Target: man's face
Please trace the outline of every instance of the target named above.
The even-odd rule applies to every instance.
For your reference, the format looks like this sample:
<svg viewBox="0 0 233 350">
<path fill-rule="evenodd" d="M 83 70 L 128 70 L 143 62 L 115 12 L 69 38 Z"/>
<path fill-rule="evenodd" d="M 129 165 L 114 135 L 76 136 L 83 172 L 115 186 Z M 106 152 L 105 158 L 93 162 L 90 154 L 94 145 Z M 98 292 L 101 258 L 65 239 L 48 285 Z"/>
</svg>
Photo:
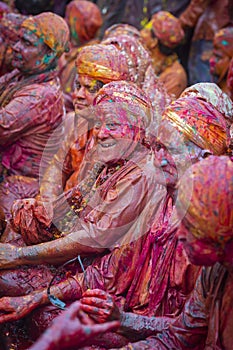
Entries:
<svg viewBox="0 0 233 350">
<path fill-rule="evenodd" d="M 214 78 L 215 78 L 216 82 L 221 81 L 224 77 L 228 69 L 230 61 L 230 59 L 222 50 L 222 49 L 216 46 L 213 51 L 213 53 L 209 61 L 210 65 L 210 72 Z"/>
<path fill-rule="evenodd" d="M 212 240 L 205 238 L 196 238 L 192 233 L 193 228 L 189 227 L 183 221 L 178 229 L 177 234 L 178 238 L 183 244 L 186 252 L 191 263 L 197 265 L 201 265 L 210 266 L 221 260 L 221 254 L 222 250 L 220 246 Z"/>
<path fill-rule="evenodd" d="M 23 27 L 20 31 L 20 37 L 18 41 L 12 46 L 13 53 L 12 66 L 19 69 L 19 70 L 27 73 L 40 71 L 45 69 L 48 64 L 54 56 L 50 49 L 45 45 L 43 41 L 33 33 Z"/>
<path fill-rule="evenodd" d="M 77 75 L 75 83 L 74 91 L 73 96 L 73 102 L 74 108 L 76 113 L 81 110 L 88 107 L 93 104 L 94 99 L 96 95 L 99 90 L 104 84 L 101 82 L 91 78 L 92 77 L 84 76 L 79 76 Z"/>
<path fill-rule="evenodd" d="M 109 114 L 99 118 L 94 122 L 93 134 L 96 146 L 97 156 L 98 160 L 104 162 L 104 163 L 117 162 L 117 161 L 127 159 L 133 151 L 137 145 L 137 143 L 135 140 L 135 128 L 128 123 L 130 122 L 120 123 L 116 116 L 112 116 L 110 112 Z"/>
</svg>

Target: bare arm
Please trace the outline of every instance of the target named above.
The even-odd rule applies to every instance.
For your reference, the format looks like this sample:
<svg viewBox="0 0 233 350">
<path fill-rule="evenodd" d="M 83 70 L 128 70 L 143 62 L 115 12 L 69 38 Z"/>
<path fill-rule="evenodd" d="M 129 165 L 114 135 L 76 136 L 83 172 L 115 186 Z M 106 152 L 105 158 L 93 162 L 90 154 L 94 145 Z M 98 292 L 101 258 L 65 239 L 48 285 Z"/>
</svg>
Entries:
<svg viewBox="0 0 233 350">
<path fill-rule="evenodd" d="M 91 245 L 91 239 L 88 245 L 86 245 L 79 243 L 81 235 L 86 235 L 86 231 L 77 231 L 64 237 L 51 241 L 31 246 L 27 246 L 20 248 L 15 247 L 9 244 L 0 244 L 0 269 L 7 269 L 16 267 L 24 264 L 35 265 L 45 263 L 62 263 L 70 259 L 74 258 L 78 255 L 87 255 L 95 253 L 99 253 L 104 251 L 104 249 Z"/>
<path fill-rule="evenodd" d="M 194 27 L 196 24 L 199 18 L 205 10 L 210 2 L 210 0 L 192 0 L 183 13 L 181 14 L 179 18 L 181 23 L 183 27 Z"/>
</svg>

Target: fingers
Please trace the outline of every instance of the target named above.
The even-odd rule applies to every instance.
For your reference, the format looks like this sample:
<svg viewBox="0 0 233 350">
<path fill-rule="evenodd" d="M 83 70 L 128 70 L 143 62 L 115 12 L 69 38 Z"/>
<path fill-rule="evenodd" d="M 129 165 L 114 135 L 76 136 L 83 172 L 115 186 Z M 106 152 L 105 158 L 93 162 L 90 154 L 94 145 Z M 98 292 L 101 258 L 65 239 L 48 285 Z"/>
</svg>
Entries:
<svg viewBox="0 0 233 350">
<path fill-rule="evenodd" d="M 73 318 L 77 317 L 78 314 L 80 310 L 80 302 L 78 301 L 73 302 L 69 307 L 68 307 L 66 311 L 64 311 L 64 314 L 68 317 L 73 319 Z"/>
<path fill-rule="evenodd" d="M 102 290 L 98 289 L 89 289 L 83 293 L 83 297 L 97 297 L 101 299 L 108 299 L 106 298 L 110 295 L 108 293 Z"/>
<path fill-rule="evenodd" d="M 90 325 L 88 326 L 95 324 L 94 320 L 87 315 L 86 313 L 81 310 L 79 312 L 79 318 L 82 324 L 85 325 Z"/>
<path fill-rule="evenodd" d="M 105 298 L 105 300 L 99 298 L 93 297 L 83 297 L 81 300 L 81 304 L 91 305 L 92 306 L 106 308 L 110 306 L 112 306 L 110 305 L 114 303 L 111 303 L 107 302 Z"/>
<path fill-rule="evenodd" d="M 95 335 L 107 332 L 114 331 L 118 329 L 120 325 L 120 322 L 118 321 L 113 321 L 111 322 L 107 322 L 102 324 L 98 324 L 91 326 L 91 327 L 90 331 L 92 335 Z"/>
<path fill-rule="evenodd" d="M 96 315 L 100 315 L 102 316 L 107 315 L 105 316 L 109 315 L 112 309 L 104 308 L 82 304 L 81 307 L 82 310 L 88 314 Z"/>
</svg>

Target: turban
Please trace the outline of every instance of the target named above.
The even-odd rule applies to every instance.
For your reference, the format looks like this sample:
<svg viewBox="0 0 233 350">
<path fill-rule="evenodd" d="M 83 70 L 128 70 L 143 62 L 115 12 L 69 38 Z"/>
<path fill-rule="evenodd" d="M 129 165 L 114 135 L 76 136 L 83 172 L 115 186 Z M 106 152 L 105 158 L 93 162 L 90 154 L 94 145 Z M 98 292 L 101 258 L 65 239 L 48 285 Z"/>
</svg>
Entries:
<svg viewBox="0 0 233 350">
<path fill-rule="evenodd" d="M 178 214 L 183 212 L 182 208 L 188 208 L 183 221 L 192 234 L 199 239 L 205 238 L 221 244 L 223 244 L 233 238 L 233 164 L 229 157 L 223 156 L 219 157 L 215 156 L 211 156 L 206 159 L 199 162 L 191 166 L 185 173 L 180 180 L 178 186 L 179 191 L 178 194 L 177 208 Z M 193 186 L 191 198 L 187 195 L 190 191 L 191 186 Z"/>
<path fill-rule="evenodd" d="M 35 16 L 30 16 L 23 22 L 21 26 L 31 31 L 36 35 L 43 40 L 43 41 L 50 49 L 56 53 L 57 57 L 60 57 L 62 53 L 66 50 L 68 50 L 69 30 L 68 26 L 63 18 L 53 13 L 49 12 L 44 12 L 40 14 Z"/>
<path fill-rule="evenodd" d="M 184 97 L 172 102 L 165 110 L 162 117 L 162 120 L 167 120 L 190 141 L 191 141 L 202 149 L 207 149 L 217 155 L 225 154 L 230 139 L 229 130 L 225 118 L 213 105 L 203 100 L 192 97 Z"/>
<path fill-rule="evenodd" d="M 140 31 L 135 27 L 131 25 L 122 23 L 117 23 L 119 24 L 115 24 L 106 29 L 106 30 L 104 34 L 104 39 L 108 38 L 112 36 L 114 37 L 122 34 L 132 36 L 137 39 L 140 39 Z"/>
<path fill-rule="evenodd" d="M 81 0 L 74 0 L 67 5 L 66 10 L 65 18 L 67 22 L 70 29 L 71 36 L 79 45 L 79 41 L 82 44 L 94 38 L 97 31 L 102 25 L 102 18 L 100 10 L 97 5 L 89 1 Z"/>
<path fill-rule="evenodd" d="M 129 80 L 130 78 L 127 59 L 124 54 L 113 45 L 106 45 L 98 44 L 96 45 L 91 45 L 81 48 L 76 60 L 77 73 L 80 75 L 85 75 L 90 77 L 94 79 L 102 81 L 104 84 L 112 81 L 123 80 Z"/>
<path fill-rule="evenodd" d="M 228 123 L 231 124 L 233 121 L 233 107 L 232 102 L 228 95 L 225 93 L 214 83 L 202 82 L 204 83 L 198 83 L 193 85 L 189 87 L 184 90 L 180 97 L 194 97 L 205 101 L 212 104 L 218 111 L 224 115 Z"/>
<path fill-rule="evenodd" d="M 119 120 L 123 122 L 125 118 L 133 125 L 135 126 L 139 124 L 145 128 L 149 126 L 151 119 L 151 112 L 152 108 L 150 100 L 147 96 L 136 84 L 124 81 L 120 81 L 107 84 L 98 91 L 97 95 L 94 100 L 93 105 L 95 106 L 107 103 L 111 109 L 111 105 L 118 105 L 120 110 L 122 106 L 127 106 L 128 113 L 124 114 L 119 113 Z"/>
<path fill-rule="evenodd" d="M 223 53 L 231 58 L 233 57 L 233 27 L 228 27 L 221 29 L 215 34 L 213 43 L 216 48 L 220 49 Z"/>
<path fill-rule="evenodd" d="M 112 44 L 117 46 L 125 55 L 127 59 L 129 68 L 130 76 L 130 81 L 134 82 L 140 86 L 143 82 L 145 77 L 145 73 L 147 69 L 151 62 L 150 56 L 148 52 L 139 41 L 135 37 L 124 34 L 119 34 L 121 35 L 111 36 L 101 42 L 106 45 Z"/>
<path fill-rule="evenodd" d="M 152 18 L 151 22 L 149 22 L 155 35 L 159 40 L 162 44 L 168 47 L 173 48 L 179 44 L 184 38 L 184 32 L 178 19 L 171 14 L 171 13 L 164 11 L 159 11 L 152 16 Z"/>
</svg>

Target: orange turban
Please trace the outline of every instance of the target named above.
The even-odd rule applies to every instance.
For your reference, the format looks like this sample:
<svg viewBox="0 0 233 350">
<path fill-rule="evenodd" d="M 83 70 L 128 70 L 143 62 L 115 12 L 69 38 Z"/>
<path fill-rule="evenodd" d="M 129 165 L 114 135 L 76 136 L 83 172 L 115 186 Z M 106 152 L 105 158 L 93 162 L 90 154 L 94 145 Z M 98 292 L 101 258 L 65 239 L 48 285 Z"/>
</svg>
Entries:
<svg viewBox="0 0 233 350">
<path fill-rule="evenodd" d="M 130 121 L 132 125 L 137 125 L 139 124 L 145 128 L 149 126 L 151 120 L 151 116 L 152 106 L 150 101 L 146 94 L 139 88 L 136 84 L 124 81 L 119 81 L 115 82 L 112 82 L 102 87 L 98 92 L 93 103 L 94 106 L 101 104 L 106 103 L 111 106 L 112 102 L 118 104 L 120 108 L 125 105 L 128 111 L 127 116 L 125 114 L 119 113 L 118 117 L 121 122 L 124 121 L 120 119 L 126 117 Z"/>
<path fill-rule="evenodd" d="M 229 130 L 225 118 L 213 105 L 205 101 L 192 97 L 184 97 L 172 102 L 165 110 L 161 119 L 170 121 L 172 125 L 188 139 L 201 148 L 210 150 L 213 154 L 220 155 L 226 153 L 228 142 L 230 139 Z"/>
<path fill-rule="evenodd" d="M 74 0 L 67 5 L 66 10 L 65 18 L 69 26 L 70 30 L 71 36 L 77 43 L 77 44 L 81 43 L 82 44 L 94 38 L 98 30 L 102 24 L 102 18 L 100 10 L 97 5 L 90 1 L 80 0 Z"/>
<path fill-rule="evenodd" d="M 67 24 L 63 18 L 53 13 L 49 12 L 44 12 L 40 14 L 35 16 L 30 16 L 23 22 L 21 26 L 35 33 L 38 37 L 42 39 L 45 44 L 53 51 L 57 53 L 57 57 L 60 57 L 63 52 L 68 49 L 69 33 L 69 29 Z"/>
<path fill-rule="evenodd" d="M 233 238 L 233 164 L 229 157 L 223 156 L 219 157 L 211 156 L 206 159 L 199 162 L 191 166 L 182 177 L 178 185 L 179 190 L 178 194 L 177 209 L 178 213 L 183 214 L 183 208 L 188 208 L 183 221 L 192 234 L 199 239 L 206 238 L 218 243 L 223 244 Z M 191 186 L 193 186 L 191 198 L 187 195 L 190 191 Z"/>
<path fill-rule="evenodd" d="M 98 44 L 96 45 L 91 45 L 81 48 L 76 60 L 77 71 L 79 75 L 85 75 L 97 80 L 101 81 L 105 84 L 112 81 L 123 80 L 130 80 L 130 75 L 128 67 L 128 63 L 126 58 L 123 53 L 119 50 L 113 45 L 106 45 Z"/>
<path fill-rule="evenodd" d="M 184 38 L 184 32 L 180 23 L 179 20 L 170 13 L 166 11 L 159 11 L 152 16 L 152 18 L 151 22 L 148 22 L 152 25 L 152 29 L 157 38 L 159 39 L 162 44 L 168 47 L 173 48 L 179 44 Z"/>
<path fill-rule="evenodd" d="M 219 86 L 214 83 L 205 82 L 201 82 L 190 86 L 184 90 L 180 96 L 181 97 L 194 97 L 205 101 L 212 104 L 219 112 L 223 114 L 227 121 L 229 125 L 233 122 L 233 105 L 231 100 L 229 96 L 220 89 Z"/>
</svg>

